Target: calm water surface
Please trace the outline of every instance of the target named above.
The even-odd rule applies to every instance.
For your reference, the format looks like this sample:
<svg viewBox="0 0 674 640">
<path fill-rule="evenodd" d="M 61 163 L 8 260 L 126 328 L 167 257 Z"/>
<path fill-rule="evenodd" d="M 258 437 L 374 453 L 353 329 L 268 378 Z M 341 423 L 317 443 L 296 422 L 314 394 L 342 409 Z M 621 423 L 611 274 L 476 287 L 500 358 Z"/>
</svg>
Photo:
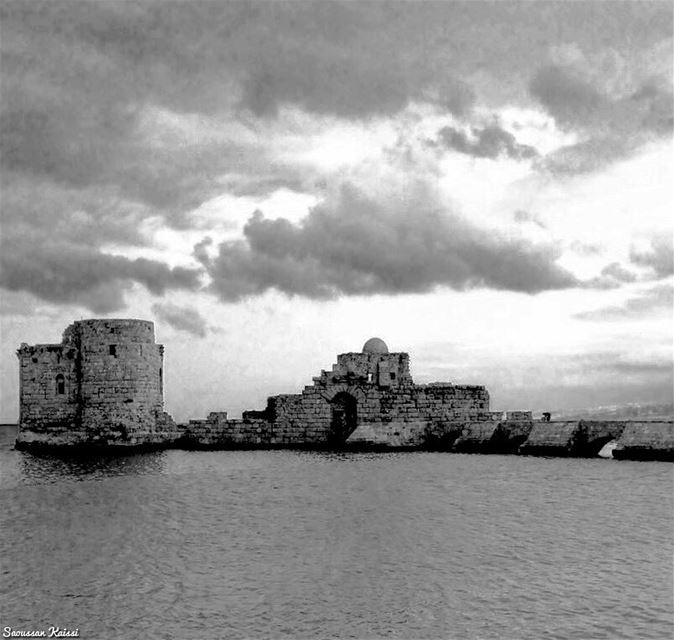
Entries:
<svg viewBox="0 0 674 640">
<path fill-rule="evenodd" d="M 673 464 L 422 453 L 348 455 L 290 452 L 167 452 L 81 462 L 12 451 L 13 430 L 2 428 L 0 448 L 0 628 L 46 629 L 51 625 L 80 629 L 80 638 L 532 638 L 608 638 L 661 639 L 672 638 Z"/>
</svg>

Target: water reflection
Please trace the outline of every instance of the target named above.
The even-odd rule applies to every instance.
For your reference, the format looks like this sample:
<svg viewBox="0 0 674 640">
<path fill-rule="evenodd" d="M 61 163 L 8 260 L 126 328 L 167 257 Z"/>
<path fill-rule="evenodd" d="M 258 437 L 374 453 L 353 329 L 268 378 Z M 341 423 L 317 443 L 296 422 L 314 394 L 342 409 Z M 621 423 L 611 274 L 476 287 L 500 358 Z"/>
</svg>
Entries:
<svg viewBox="0 0 674 640">
<path fill-rule="evenodd" d="M 83 454 L 76 455 L 70 454 L 37 453 L 17 452 L 19 456 L 18 471 L 22 481 L 30 483 L 55 483 L 67 480 L 94 480 L 117 476 L 159 474 L 163 472 L 166 462 L 166 452 L 157 452 L 127 455 Z"/>
<path fill-rule="evenodd" d="M 290 453 L 302 459 L 303 462 L 316 463 L 322 463 L 338 461 L 346 462 L 375 461 L 389 460 L 402 457 L 408 457 L 416 455 L 428 455 L 424 452 L 404 451 L 393 451 L 345 450 L 335 449 L 313 450 L 291 450 Z"/>
</svg>

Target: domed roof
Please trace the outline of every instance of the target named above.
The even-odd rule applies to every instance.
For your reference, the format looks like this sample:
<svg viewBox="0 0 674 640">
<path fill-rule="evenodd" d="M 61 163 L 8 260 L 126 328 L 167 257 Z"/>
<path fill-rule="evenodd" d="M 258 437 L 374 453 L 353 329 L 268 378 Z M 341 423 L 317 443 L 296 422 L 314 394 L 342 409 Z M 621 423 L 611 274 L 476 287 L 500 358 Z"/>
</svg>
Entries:
<svg viewBox="0 0 674 640">
<path fill-rule="evenodd" d="M 389 354 L 388 348 L 385 342 L 379 338 L 373 337 L 366 341 L 362 349 L 362 353 Z"/>
</svg>

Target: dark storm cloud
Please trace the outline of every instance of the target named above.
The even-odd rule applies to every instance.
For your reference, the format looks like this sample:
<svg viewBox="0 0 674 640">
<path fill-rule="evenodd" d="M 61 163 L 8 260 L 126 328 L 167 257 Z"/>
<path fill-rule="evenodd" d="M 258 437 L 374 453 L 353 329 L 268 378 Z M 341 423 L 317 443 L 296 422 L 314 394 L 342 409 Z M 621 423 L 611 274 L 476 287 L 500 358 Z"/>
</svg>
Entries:
<svg viewBox="0 0 674 640">
<path fill-rule="evenodd" d="M 624 96 L 611 96 L 581 76 L 573 69 L 552 65 L 540 69 L 530 83 L 530 92 L 555 119 L 562 128 L 577 132 L 583 139 L 578 143 L 560 148 L 548 155 L 539 163 L 539 167 L 554 174 L 569 175 L 592 172 L 633 153 L 638 147 L 653 140 L 670 138 L 674 121 L 674 105 L 672 96 L 671 73 L 666 77 L 644 79 L 636 89 Z"/>
<path fill-rule="evenodd" d="M 35 244 L 27 240 L 14 239 L 11 243 L 5 242 L 0 257 L 0 285 L 11 291 L 25 291 L 53 303 L 80 304 L 96 312 L 104 313 L 124 308 L 124 290 L 133 282 L 142 283 L 152 294 L 159 295 L 170 289 L 196 290 L 199 286 L 199 271 L 180 267 L 170 268 L 162 262 L 140 258 L 132 260 L 125 257 L 109 255 L 85 246 L 58 242 Z"/>
<path fill-rule="evenodd" d="M 506 131 L 497 124 L 493 124 L 482 128 L 472 127 L 470 136 L 463 131 L 449 126 L 441 129 L 438 133 L 438 142 L 446 148 L 465 154 L 480 158 L 487 158 L 494 159 L 504 156 L 519 160 L 537 157 L 537 151 L 531 146 L 518 143 L 514 135 Z"/>
<path fill-rule="evenodd" d="M 215 178 L 233 169 L 254 175 L 270 161 L 261 147 L 250 149 L 231 140 L 165 148 L 150 147 L 140 131 L 148 106 L 176 113 L 234 117 L 233 105 L 256 116 L 273 115 L 285 103 L 299 106 L 310 112 L 356 118 L 398 112 L 411 99 L 429 96 L 457 115 L 469 109 L 473 99 L 470 87 L 445 68 L 441 70 L 419 55 L 423 42 L 412 36 L 398 12 L 380 10 L 376 5 L 358 8 L 351 4 L 327 3 L 300 6 L 293 3 L 146 2 L 140 3 L 36 2 L 10 2 L 3 4 L 3 82 L 0 134 L 3 167 L 76 186 L 95 184 L 114 185 L 126 196 L 162 208 L 191 207 L 207 198 Z"/>
<path fill-rule="evenodd" d="M 134 283 L 142 283 L 152 294 L 159 295 L 170 289 L 198 289 L 200 270 L 170 267 L 159 261 L 110 255 L 102 246 L 106 243 L 140 247 L 148 243 L 140 227 L 148 214 L 146 208 L 120 200 L 112 193 L 96 189 L 77 189 L 46 182 L 33 183 L 25 178 L 14 180 L 9 188 L 3 188 L 3 232 L 0 241 L 0 286 L 11 291 L 24 291 L 49 302 L 59 304 L 79 304 L 99 313 L 124 308 L 124 291 Z"/>
<path fill-rule="evenodd" d="M 297 173 L 270 160 L 261 143 L 240 144 L 224 135 L 209 135 L 208 123 L 204 134 L 173 132 L 159 121 L 162 109 L 213 114 L 227 108 L 227 96 L 236 75 L 218 55 L 218 37 L 227 35 L 210 23 L 210 16 L 218 14 L 220 27 L 236 29 L 237 21 L 245 23 L 246 10 L 232 6 L 154 3 L 40 2 L 3 2 L 1 21 L 2 66 L 0 100 L 0 166 L 2 170 L 3 222 L 2 248 L 7 275 L 4 280 L 52 301 L 82 300 L 90 306 L 120 308 L 123 289 L 135 281 L 153 287 L 145 266 L 124 267 L 116 260 L 107 285 L 98 283 L 68 291 L 66 286 L 78 284 L 72 272 L 86 246 L 87 263 L 111 264 L 102 247 L 112 244 L 144 246 L 149 240 L 142 234 L 143 222 L 151 217 L 182 229 L 191 223 L 187 212 L 223 190 L 221 179 L 231 173 L 251 177 L 243 181 L 249 191 L 257 188 L 255 182 L 259 175 L 276 184 L 296 180 Z M 21 277 L 22 269 L 35 253 L 39 257 L 35 267 Z M 176 284 L 172 270 L 162 264 L 168 287 Z M 209 42 L 203 48 L 196 45 L 203 28 Z M 40 261 L 40 257 L 60 254 L 61 260 Z M 58 282 L 58 295 L 49 285 L 54 277 Z M 24 257 L 17 250 L 20 246 L 28 252 Z M 102 288 L 110 295 L 96 293 Z"/>
<path fill-rule="evenodd" d="M 671 35 L 671 8 L 664 3 L 622 3 L 619 8 L 596 2 L 576 2 L 572 8 L 563 2 L 547 2 L 533 9 L 530 2 L 426 2 L 422 3 L 338 2 L 302 4 L 272 3 L 273 7 L 263 11 L 264 3 L 251 5 L 258 9 L 257 24 L 266 28 L 252 34 L 266 36 L 254 41 L 254 56 L 244 45 L 242 54 L 243 104 L 259 115 L 274 114 L 285 103 L 298 104 L 310 111 L 362 118 L 377 113 L 395 113 L 411 100 L 432 97 L 454 115 L 468 114 L 475 98 L 471 84 L 479 74 L 487 75 L 493 84 L 514 85 L 517 92 L 547 52 L 549 43 L 578 41 L 587 47 L 622 46 L 627 38 L 638 47 Z"/>
<path fill-rule="evenodd" d="M 166 323 L 176 330 L 186 332 L 203 339 L 206 336 L 208 327 L 205 319 L 200 315 L 198 311 L 190 307 L 183 307 L 170 303 L 156 304 L 152 305 L 152 311 L 159 320 Z"/>
<path fill-rule="evenodd" d="M 650 132 L 666 136 L 671 132 L 673 123 L 671 79 L 663 79 L 659 82 L 652 78 L 646 79 L 638 89 L 625 97 L 611 97 L 584 79 L 575 74 L 573 70 L 553 65 L 539 70 L 531 82 L 530 91 L 561 126 L 565 126 L 596 131 L 621 132 L 633 134 L 640 132 Z"/>
<path fill-rule="evenodd" d="M 45 242 L 65 242 L 96 247 L 104 242 L 137 246 L 147 244 L 140 226 L 150 213 L 145 207 L 121 199 L 112 191 L 100 188 L 74 188 L 45 181 L 35 182 L 25 177 L 12 176 L 11 184 L 2 184 L 2 210 L 3 232 L 0 242 L 10 243 L 15 239 L 22 241 L 29 240 L 38 244 Z"/>
<path fill-rule="evenodd" d="M 11 287 L 23 288 L 51 301 L 83 301 L 93 309 L 120 307 L 124 288 L 134 281 L 151 286 L 186 286 L 168 266 L 153 262 L 158 275 L 150 279 L 147 264 L 106 255 L 102 249 L 109 244 L 144 245 L 143 223 L 151 217 L 183 229 L 191 223 L 186 212 L 221 192 L 262 194 L 281 185 L 301 189 L 307 171 L 269 156 L 263 127 L 287 104 L 311 113 L 359 120 L 396 113 L 411 101 L 428 101 L 461 119 L 469 115 L 477 98 L 473 84 L 477 73 L 486 77 L 486 84 L 520 90 L 550 41 L 575 39 L 590 47 L 598 46 L 596 24 L 602 24 L 602 46 L 619 46 L 628 39 L 637 47 L 646 47 L 671 32 L 671 9 L 664 3 L 622 3 L 619 9 L 600 3 L 546 3 L 534 13 L 528 3 L 430 3 L 156 2 L 123 2 L 7 0 L 0 7 L 0 44 L 3 53 L 0 80 L 0 166 L 2 170 L 3 220 L 2 253 Z M 329 278 L 294 273 L 298 259 L 285 256 L 285 288 L 317 291 L 398 289 L 376 270 L 341 264 L 347 252 L 342 250 L 340 266 L 327 267 Z M 275 278 L 256 275 L 264 260 L 244 266 L 253 250 L 245 243 L 228 254 L 241 253 L 233 266 L 253 288 Z M 475 151 L 485 154 L 521 152 L 509 138 L 494 130 L 479 139 Z M 648 121 L 657 122 L 666 101 L 655 85 L 645 85 L 633 99 L 651 110 Z M 194 119 L 202 133 L 168 131 L 162 112 Z M 463 265 L 467 257 L 453 266 L 459 284 L 492 279 Z M 508 286 L 528 291 L 531 278 L 517 272 Z M 232 121 L 249 135 L 225 134 L 220 129 Z M 492 247 L 484 259 L 508 260 Z M 402 289 L 418 287 L 400 275 Z M 248 228 L 251 235 L 261 234 L 260 225 Z M 550 266 L 540 277 L 557 273 Z M 76 266 L 91 273 L 77 276 Z"/>
<path fill-rule="evenodd" d="M 565 70 L 558 66 L 552 65 L 539 70 L 530 85 L 530 90 L 533 96 L 538 99 L 553 117 L 562 125 L 577 124 L 586 125 L 592 122 L 607 105 L 606 99 L 593 87 L 587 82 L 580 78 L 575 77 Z"/>
<path fill-rule="evenodd" d="M 233 117 L 232 106 L 256 116 L 274 115 L 282 105 L 296 105 L 310 112 L 356 119 L 397 112 L 412 100 L 431 101 L 457 116 L 469 114 L 476 97 L 468 79 L 485 72 L 493 81 L 521 85 L 550 42 L 575 40 L 597 47 L 594 24 L 602 23 L 602 42 L 619 46 L 628 34 L 631 42 L 644 47 L 668 33 L 666 18 L 672 13 L 666 6 L 623 3 L 618 11 L 592 3 L 548 3 L 533 13 L 528 3 L 377 3 L 161 2 L 123 3 L 32 0 L 2 3 L 2 161 L 6 167 L 74 185 L 114 185 L 124 196 L 162 208 L 179 209 L 196 205 L 211 195 L 214 179 L 235 168 L 253 175 L 269 162 L 261 149 L 236 148 L 236 141 L 151 149 L 138 133 L 148 106 L 183 114 Z M 535 85 L 548 106 L 573 97 L 574 105 L 589 102 L 561 72 L 551 79 L 543 71 Z M 510 143 L 498 130 L 487 130 L 475 150 L 488 155 Z M 654 86 L 645 86 L 634 98 L 652 106 L 667 102 Z M 551 91 L 550 85 L 555 78 L 562 83 L 561 97 Z M 512 34 L 503 27 L 519 25 Z"/>
<path fill-rule="evenodd" d="M 439 212 L 423 193 L 415 200 L 387 207 L 367 199 L 351 187 L 344 187 L 335 202 L 315 207 L 298 226 L 284 219 L 267 220 L 259 211 L 250 218 L 244 229 L 245 240 L 221 243 L 216 259 L 206 263 L 213 280 L 211 287 L 224 300 L 236 300 L 274 288 L 289 294 L 318 298 L 330 298 L 342 295 L 427 292 L 442 285 L 461 290 L 482 287 L 530 293 L 576 286 L 578 282 L 571 274 L 555 264 L 556 252 L 548 247 L 537 247 L 523 241 L 510 240 L 482 232 L 455 216 Z M 198 253 L 204 261 L 204 246 L 197 246 Z"/>
<path fill-rule="evenodd" d="M 633 249 L 630 255 L 631 261 L 636 265 L 644 267 L 648 267 L 652 269 L 656 278 L 661 278 L 674 274 L 674 244 L 671 235 L 656 237 L 651 240 L 651 245 L 650 250 L 644 251 L 640 251 Z"/>
<path fill-rule="evenodd" d="M 674 300 L 674 289 L 671 284 L 657 286 L 629 299 L 622 305 L 614 305 L 586 312 L 575 314 L 575 318 L 583 320 L 598 321 L 622 320 L 643 317 L 655 311 L 671 311 Z"/>
</svg>

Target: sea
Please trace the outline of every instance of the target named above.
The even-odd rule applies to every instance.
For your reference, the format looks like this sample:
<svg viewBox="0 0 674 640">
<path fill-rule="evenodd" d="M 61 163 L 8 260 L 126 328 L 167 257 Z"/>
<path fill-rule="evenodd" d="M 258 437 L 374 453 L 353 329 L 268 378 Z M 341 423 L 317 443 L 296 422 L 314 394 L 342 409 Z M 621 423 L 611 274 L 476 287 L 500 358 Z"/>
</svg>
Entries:
<svg viewBox="0 0 674 640">
<path fill-rule="evenodd" d="M 236 451 L 192 452 L 175 450 L 118 457 L 66 458 L 13 451 L 14 427 L 0 428 L 0 634 L 56 629 L 95 639 L 379 638 L 488 639 L 670 639 L 673 635 L 674 467 L 671 463 L 436 453 L 340 453 L 289 451 Z"/>
</svg>

